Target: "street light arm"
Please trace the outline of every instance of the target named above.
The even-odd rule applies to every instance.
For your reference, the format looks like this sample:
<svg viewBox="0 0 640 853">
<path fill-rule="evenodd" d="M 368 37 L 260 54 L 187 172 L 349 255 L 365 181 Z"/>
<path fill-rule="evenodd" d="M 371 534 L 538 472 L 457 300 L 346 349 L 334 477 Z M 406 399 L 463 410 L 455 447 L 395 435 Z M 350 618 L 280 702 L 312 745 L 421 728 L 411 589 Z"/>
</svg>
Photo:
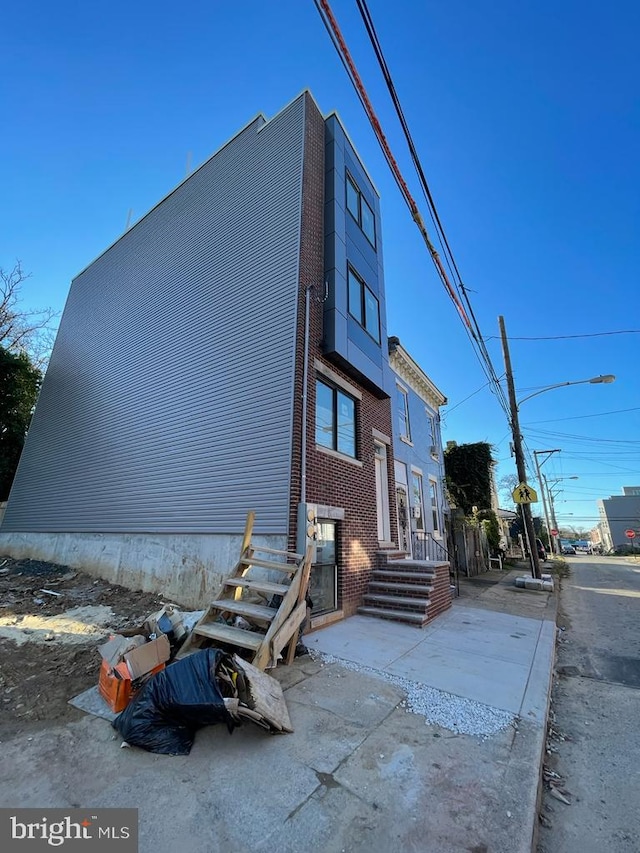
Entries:
<svg viewBox="0 0 640 853">
<path fill-rule="evenodd" d="M 584 380 L 572 381 L 568 381 L 552 385 L 536 391 L 517 402 L 518 408 L 526 401 L 538 395 L 548 391 L 563 387 L 580 384 L 609 384 L 615 381 L 615 376 L 610 374 L 599 376 Z"/>
</svg>

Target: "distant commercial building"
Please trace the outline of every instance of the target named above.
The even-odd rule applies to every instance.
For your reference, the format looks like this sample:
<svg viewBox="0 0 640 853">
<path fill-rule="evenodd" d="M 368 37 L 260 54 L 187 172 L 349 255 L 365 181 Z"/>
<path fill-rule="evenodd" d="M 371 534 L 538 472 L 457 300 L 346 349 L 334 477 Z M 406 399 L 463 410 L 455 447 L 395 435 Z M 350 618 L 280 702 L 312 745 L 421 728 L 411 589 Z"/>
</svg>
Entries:
<svg viewBox="0 0 640 853">
<path fill-rule="evenodd" d="M 598 507 L 600 518 L 598 528 L 601 547 L 606 551 L 626 545 L 633 541 L 626 536 L 626 531 L 635 530 L 636 538 L 640 541 L 640 486 L 623 486 L 622 490 L 623 494 L 599 500 Z"/>
</svg>

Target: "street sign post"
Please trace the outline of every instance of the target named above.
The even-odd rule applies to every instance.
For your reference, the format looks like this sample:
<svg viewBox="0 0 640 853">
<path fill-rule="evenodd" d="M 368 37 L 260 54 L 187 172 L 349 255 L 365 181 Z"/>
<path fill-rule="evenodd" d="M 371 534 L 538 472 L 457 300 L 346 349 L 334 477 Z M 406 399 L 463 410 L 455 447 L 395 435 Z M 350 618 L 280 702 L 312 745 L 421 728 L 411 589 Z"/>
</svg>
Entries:
<svg viewBox="0 0 640 853">
<path fill-rule="evenodd" d="M 636 534 L 634 530 L 632 529 L 627 529 L 625 532 L 625 536 L 630 539 L 631 539 L 635 538 Z"/>
</svg>

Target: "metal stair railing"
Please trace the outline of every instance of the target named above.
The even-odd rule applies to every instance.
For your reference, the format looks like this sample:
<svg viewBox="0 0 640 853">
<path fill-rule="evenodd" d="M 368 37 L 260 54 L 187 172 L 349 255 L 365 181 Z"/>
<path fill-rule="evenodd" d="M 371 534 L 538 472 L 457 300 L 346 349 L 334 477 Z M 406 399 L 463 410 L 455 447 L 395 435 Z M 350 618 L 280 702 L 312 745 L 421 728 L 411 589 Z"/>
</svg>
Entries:
<svg viewBox="0 0 640 853">
<path fill-rule="evenodd" d="M 414 531 L 412 534 L 412 548 L 414 560 L 427 560 L 439 562 L 449 562 L 450 583 L 455 588 L 457 597 L 459 594 L 459 579 L 457 563 L 454 555 L 450 554 L 446 547 L 439 541 L 429 531 Z"/>
</svg>

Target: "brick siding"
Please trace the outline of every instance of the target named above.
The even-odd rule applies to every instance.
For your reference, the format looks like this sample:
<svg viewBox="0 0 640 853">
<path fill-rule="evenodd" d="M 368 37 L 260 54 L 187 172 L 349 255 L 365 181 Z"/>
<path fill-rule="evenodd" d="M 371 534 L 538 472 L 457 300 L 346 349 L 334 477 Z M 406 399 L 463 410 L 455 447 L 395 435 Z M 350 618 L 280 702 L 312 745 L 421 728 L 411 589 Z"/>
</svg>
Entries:
<svg viewBox="0 0 640 853">
<path fill-rule="evenodd" d="M 312 286 L 310 305 L 308 386 L 307 391 L 307 478 L 306 501 L 344 508 L 345 519 L 338 522 L 338 605 L 347 617 L 355 612 L 367 588 L 379 548 L 376 503 L 374 429 L 391 437 L 391 407 L 389 399 L 381 400 L 322 355 L 324 271 L 324 166 L 325 138 L 324 121 L 312 100 L 307 96 L 300 261 L 300 279 L 296 357 L 295 397 L 293 411 L 293 446 L 290 509 L 290 547 L 295 548 L 298 504 L 300 500 L 302 407 L 305 311 L 305 295 L 307 287 Z M 315 398 L 316 374 L 313 365 L 316 358 L 362 392 L 362 400 L 357 402 L 357 459 L 363 463 L 361 467 L 317 450 L 315 443 Z M 387 470 L 392 538 L 395 539 L 395 490 L 392 446 L 387 446 Z"/>
<path fill-rule="evenodd" d="M 430 602 L 428 610 L 428 621 L 430 622 L 440 614 L 451 607 L 452 601 L 449 570 L 449 566 L 438 566 L 435 571 L 435 578 L 432 584 L 433 589 L 429 596 Z"/>
</svg>

